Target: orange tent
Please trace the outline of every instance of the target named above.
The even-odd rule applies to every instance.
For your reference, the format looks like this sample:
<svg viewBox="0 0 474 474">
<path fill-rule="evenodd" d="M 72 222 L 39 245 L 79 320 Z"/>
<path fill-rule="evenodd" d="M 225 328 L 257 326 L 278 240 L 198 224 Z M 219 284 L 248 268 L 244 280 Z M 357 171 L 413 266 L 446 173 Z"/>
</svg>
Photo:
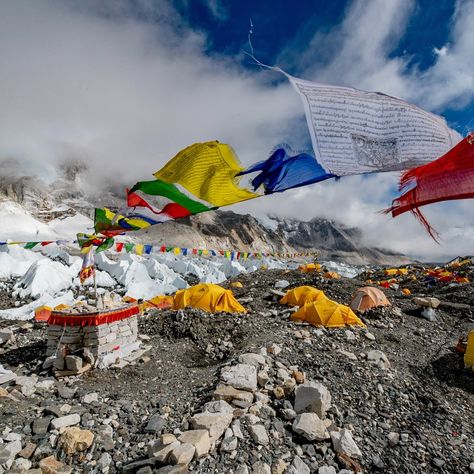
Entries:
<svg viewBox="0 0 474 474">
<path fill-rule="evenodd" d="M 322 275 L 326 278 L 331 279 L 339 279 L 342 277 L 336 272 L 327 272 Z"/>
<path fill-rule="evenodd" d="M 167 309 L 173 307 L 174 296 L 160 295 L 144 302 L 138 306 L 140 306 L 140 311 L 151 308 Z"/>
<path fill-rule="evenodd" d="M 355 325 L 365 327 L 365 325 L 354 313 L 348 306 L 342 305 L 326 298 L 324 299 L 320 299 L 306 304 L 291 316 L 291 320 L 298 320 L 307 322 L 315 326 L 322 326 L 332 328 L 336 328 L 343 327 L 347 325 Z"/>
<path fill-rule="evenodd" d="M 303 306 L 307 303 L 318 300 L 320 298 L 327 298 L 323 291 L 310 286 L 300 286 L 288 291 L 286 294 L 280 301 L 281 304 L 286 304 L 292 306 Z"/>
<path fill-rule="evenodd" d="M 183 309 L 189 306 L 211 312 L 245 313 L 246 309 L 236 300 L 231 290 L 227 290 L 218 285 L 212 284 L 199 284 L 184 290 L 180 290 L 175 294 L 173 302 L 173 309 Z"/>
<path fill-rule="evenodd" d="M 386 306 L 390 306 L 391 304 L 384 294 L 380 289 L 372 287 L 362 287 L 357 290 L 353 297 L 350 307 L 353 310 L 362 313 L 370 309 L 375 307 Z"/>
<path fill-rule="evenodd" d="M 35 316 L 34 318 L 36 322 L 47 322 L 51 314 L 52 310 L 52 308 L 48 306 L 42 305 L 44 306 L 37 307 L 35 310 Z"/>
</svg>

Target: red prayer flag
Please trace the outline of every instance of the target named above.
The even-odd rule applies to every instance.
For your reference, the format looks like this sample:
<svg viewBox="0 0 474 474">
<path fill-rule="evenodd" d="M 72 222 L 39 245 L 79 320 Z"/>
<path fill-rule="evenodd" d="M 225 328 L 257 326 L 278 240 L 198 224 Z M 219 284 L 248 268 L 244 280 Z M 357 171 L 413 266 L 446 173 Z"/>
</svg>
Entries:
<svg viewBox="0 0 474 474">
<path fill-rule="evenodd" d="M 422 223 L 433 238 L 437 240 L 438 234 L 431 226 L 418 208 L 428 204 L 442 201 L 473 198 L 474 194 L 474 134 L 471 133 L 443 156 L 428 164 L 409 170 L 402 174 L 400 181 L 399 188 L 404 194 L 394 200 L 391 208 L 387 209 L 385 213 L 391 212 L 394 217 L 411 210 L 416 218 Z"/>
</svg>

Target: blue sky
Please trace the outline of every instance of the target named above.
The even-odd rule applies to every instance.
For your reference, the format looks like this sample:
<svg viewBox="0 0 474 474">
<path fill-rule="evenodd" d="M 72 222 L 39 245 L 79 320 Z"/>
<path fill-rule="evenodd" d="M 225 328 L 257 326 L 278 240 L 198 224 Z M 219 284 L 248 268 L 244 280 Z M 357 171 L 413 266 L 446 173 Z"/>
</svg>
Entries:
<svg viewBox="0 0 474 474">
<path fill-rule="evenodd" d="M 108 182 L 129 183 L 148 178 L 181 149 L 195 142 L 217 139 L 234 147 L 244 166 L 266 158 L 277 143 L 285 142 L 298 149 L 311 146 L 301 100 L 282 75 L 256 68 L 245 54 L 250 17 L 254 25 L 252 38 L 255 54 L 263 62 L 278 65 L 294 76 L 323 83 L 344 85 L 397 96 L 447 118 L 449 124 L 463 135 L 474 129 L 474 0 L 359 0 L 333 1 L 118 0 L 17 0 L 0 4 L 0 158 L 14 158 L 24 163 L 25 170 L 53 180 L 57 163 L 76 158 L 88 163 L 91 171 L 86 184 L 96 189 Z M 442 233 L 442 245 L 435 244 L 410 214 L 393 219 L 377 212 L 389 206 L 396 191 L 398 174 L 382 173 L 376 175 L 347 177 L 336 182 L 332 180 L 232 207 L 235 211 L 257 215 L 272 213 L 300 219 L 324 217 L 362 228 L 366 243 L 429 258 L 441 258 L 458 253 L 471 253 L 474 246 L 474 208 L 472 200 L 426 206 L 427 219 Z"/>
<path fill-rule="evenodd" d="M 272 1 L 218 1 L 196 0 L 189 2 L 176 2 L 177 9 L 190 27 L 203 32 L 207 36 L 206 51 L 209 55 L 221 54 L 236 57 L 243 51 L 249 51 L 247 37 L 251 18 L 253 25 L 252 44 L 257 58 L 265 63 L 279 66 L 294 76 L 303 77 L 306 69 L 296 62 L 288 61 L 280 55 L 288 43 L 292 43 L 293 54 L 298 55 L 298 47 L 304 48 L 317 31 L 328 31 L 340 24 L 353 3 L 351 0 L 316 1 L 312 0 L 301 0 L 296 3 L 284 0 Z M 427 70 L 435 64 L 437 57 L 435 50 L 440 50 L 451 41 L 451 21 L 456 9 L 456 2 L 452 0 L 419 0 L 414 4 L 404 32 L 392 45 L 388 52 L 388 57 L 393 58 L 401 57 L 407 59 L 406 69 L 422 72 Z M 435 110 L 446 118 L 450 126 L 455 129 L 464 136 L 466 131 L 474 128 L 474 101 L 460 104 L 453 103 Z M 240 57 L 242 66 L 256 72 L 260 72 L 246 55 Z M 357 87 L 341 79 L 341 84 Z"/>
</svg>

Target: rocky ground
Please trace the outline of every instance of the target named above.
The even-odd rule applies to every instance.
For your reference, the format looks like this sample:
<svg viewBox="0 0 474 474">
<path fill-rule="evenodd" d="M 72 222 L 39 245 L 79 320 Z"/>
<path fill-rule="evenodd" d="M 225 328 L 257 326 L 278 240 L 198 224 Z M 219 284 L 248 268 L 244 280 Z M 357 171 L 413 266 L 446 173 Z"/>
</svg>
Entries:
<svg viewBox="0 0 474 474">
<path fill-rule="evenodd" d="M 208 314 L 198 310 L 150 312 L 140 318 L 140 332 L 151 348 L 145 356 L 123 369 L 95 370 L 79 376 L 56 379 L 42 368 L 46 347 L 45 328 L 28 323 L 3 322 L 2 327 L 13 326 L 14 339 L 0 347 L 0 362 L 18 377 L 0 386 L 0 472 L 95 472 L 99 473 L 132 472 L 272 473 L 348 474 L 352 472 L 414 473 L 474 473 L 474 374 L 464 370 L 462 354 L 453 350 L 459 338 L 474 327 L 473 284 L 427 285 L 418 281 L 410 281 L 411 296 L 402 295 L 400 288 L 383 290 L 392 303 L 390 308 L 374 310 L 363 317 L 368 327 L 326 330 L 289 321 L 292 309 L 278 304 L 278 296 L 271 292 L 279 280 L 288 280 L 289 288 L 304 284 L 315 286 L 340 303 L 348 304 L 355 289 L 366 283 L 353 279 L 327 280 L 315 274 L 264 270 L 238 278 L 244 288 L 232 290 L 249 312 L 242 315 Z M 431 295 L 453 305 L 441 305 L 436 311 L 436 322 L 423 319 L 412 297 Z"/>
</svg>

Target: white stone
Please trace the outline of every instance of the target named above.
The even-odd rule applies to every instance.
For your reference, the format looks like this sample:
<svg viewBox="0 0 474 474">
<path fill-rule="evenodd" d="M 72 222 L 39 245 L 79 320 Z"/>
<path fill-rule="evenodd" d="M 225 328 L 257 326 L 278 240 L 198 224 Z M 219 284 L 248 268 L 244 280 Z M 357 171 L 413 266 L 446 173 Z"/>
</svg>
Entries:
<svg viewBox="0 0 474 474">
<path fill-rule="evenodd" d="M 93 403 L 98 401 L 98 393 L 93 392 L 95 393 L 91 393 L 84 395 L 81 399 L 81 403 L 86 404 L 88 404 Z"/>
<path fill-rule="evenodd" d="M 310 469 L 303 461 L 299 456 L 295 456 L 289 470 L 287 472 L 293 473 L 296 474 L 310 474 Z"/>
<path fill-rule="evenodd" d="M 10 329 L 6 328 L 2 329 L 0 329 L 0 345 L 6 344 L 6 343 L 14 340 L 15 338 L 14 334 Z"/>
<path fill-rule="evenodd" d="M 399 443 L 400 439 L 400 434 L 396 432 L 391 432 L 387 434 L 387 437 L 391 445 L 396 445 Z"/>
<path fill-rule="evenodd" d="M 344 454 L 350 457 L 354 458 L 358 458 L 362 456 L 362 454 L 352 437 L 352 435 L 350 431 L 346 429 L 342 429 L 341 431 L 332 431 L 330 434 L 334 449 L 337 453 Z"/>
<path fill-rule="evenodd" d="M 391 365 L 388 359 L 385 354 L 381 351 L 377 350 L 372 350 L 367 353 L 367 360 L 371 363 L 375 365 L 376 365 L 382 369 L 389 369 Z"/>
<path fill-rule="evenodd" d="M 82 369 L 83 363 L 82 359 L 80 357 L 72 355 L 69 355 L 64 358 L 67 370 L 76 372 Z"/>
<path fill-rule="evenodd" d="M 58 430 L 61 428 L 75 425 L 80 423 L 80 415 L 78 414 L 72 414 L 62 417 L 56 418 L 51 421 L 51 425 L 53 429 Z"/>
<path fill-rule="evenodd" d="M 264 426 L 259 424 L 255 424 L 257 425 L 253 425 L 249 426 L 248 430 L 252 437 L 255 442 L 260 445 L 265 446 L 269 444 L 269 438 L 266 430 Z"/>
<path fill-rule="evenodd" d="M 232 414 L 234 410 L 234 408 L 228 403 L 224 400 L 219 400 L 215 401 L 207 402 L 204 406 L 204 410 L 205 412 L 214 413 L 223 413 Z"/>
<path fill-rule="evenodd" d="M 192 444 L 188 443 L 183 443 L 176 447 L 172 450 L 169 456 L 169 462 L 172 464 L 183 465 L 185 466 L 189 464 L 193 458 L 195 454 L 195 448 Z"/>
<path fill-rule="evenodd" d="M 297 416 L 294 421 L 292 427 L 294 431 L 302 436 L 306 439 L 310 441 L 321 441 L 325 440 L 329 438 L 329 434 L 326 427 L 325 423 L 320 419 L 316 413 L 309 412 L 311 413 L 304 413 Z"/>
<path fill-rule="evenodd" d="M 236 436 L 232 436 L 223 439 L 220 446 L 220 451 L 223 452 L 229 452 L 229 453 L 237 449 L 238 444 L 238 440 Z"/>
<path fill-rule="evenodd" d="M 191 430 L 183 432 L 178 438 L 180 442 L 185 444 L 188 443 L 193 445 L 195 449 L 195 453 L 194 454 L 196 458 L 202 457 L 208 453 L 211 447 L 211 441 L 207 430 L 199 429 L 201 430 Z"/>
<path fill-rule="evenodd" d="M 24 458 L 17 458 L 14 462 L 12 468 L 21 472 L 27 471 L 31 468 L 32 464 L 33 463 L 29 460 Z"/>
<path fill-rule="evenodd" d="M 262 461 L 259 461 L 252 465 L 252 474 L 271 474 L 271 469 L 269 465 Z"/>
<path fill-rule="evenodd" d="M 191 419 L 191 424 L 194 429 L 207 429 L 209 433 L 212 443 L 219 439 L 231 423 L 233 418 L 233 414 L 221 413 L 213 413 L 206 412 L 194 415 Z"/>
<path fill-rule="evenodd" d="M 329 390 L 322 384 L 318 382 L 309 382 L 299 385 L 295 390 L 295 398 L 294 409 L 297 413 L 312 412 L 316 413 L 321 419 L 325 419 L 326 412 L 331 406 L 331 396 Z"/>
<path fill-rule="evenodd" d="M 332 466 L 320 466 L 318 470 L 318 474 L 337 474 L 337 473 L 336 469 Z"/>
<path fill-rule="evenodd" d="M 167 459 L 171 452 L 180 445 L 180 441 L 175 441 L 167 445 L 163 445 L 160 443 L 152 442 L 148 448 L 148 453 L 149 457 L 155 457 L 159 461 L 164 463 Z"/>
<path fill-rule="evenodd" d="M 287 280 L 278 280 L 275 284 L 275 288 L 282 289 L 286 288 L 291 285 L 290 284 Z"/>
<path fill-rule="evenodd" d="M 265 357 L 259 354 L 251 353 L 247 353 L 239 356 L 239 359 L 238 359 L 241 364 L 246 364 L 254 366 L 258 368 L 260 366 L 264 366 L 266 363 Z"/>
<path fill-rule="evenodd" d="M 227 384 L 235 388 L 253 392 L 257 390 L 257 374 L 256 367 L 251 365 L 245 364 L 238 364 L 226 370 L 221 373 L 221 379 Z"/>
<path fill-rule="evenodd" d="M 356 361 L 358 360 L 356 355 L 354 353 L 340 349 L 338 352 L 346 357 L 351 360 Z"/>
<path fill-rule="evenodd" d="M 435 309 L 441 304 L 440 300 L 434 297 L 414 297 L 413 299 L 413 303 L 420 307 L 426 307 Z"/>
</svg>

